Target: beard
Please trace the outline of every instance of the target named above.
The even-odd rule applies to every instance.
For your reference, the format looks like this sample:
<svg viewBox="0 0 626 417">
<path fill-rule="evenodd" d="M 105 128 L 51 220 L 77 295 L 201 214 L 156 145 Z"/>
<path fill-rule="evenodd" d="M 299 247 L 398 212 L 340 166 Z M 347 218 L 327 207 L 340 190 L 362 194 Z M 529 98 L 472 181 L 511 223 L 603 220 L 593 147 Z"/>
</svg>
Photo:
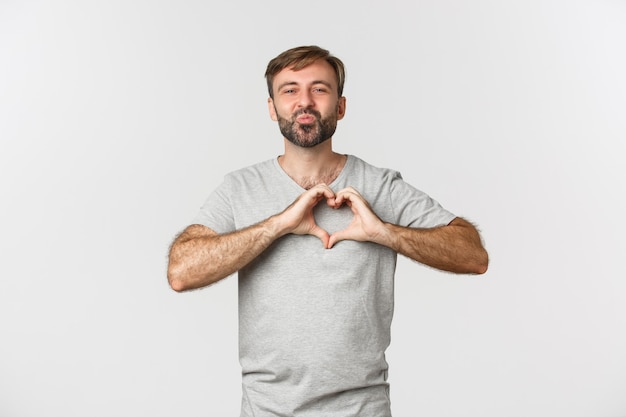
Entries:
<svg viewBox="0 0 626 417">
<path fill-rule="evenodd" d="M 338 106 L 334 113 L 323 119 L 320 112 L 312 109 L 302 109 L 294 113 L 290 119 L 286 119 L 277 114 L 277 117 L 280 131 L 285 138 L 295 145 L 306 148 L 313 147 L 330 139 L 336 130 Z M 310 124 L 300 124 L 295 119 L 302 114 L 309 114 L 315 116 L 316 120 Z"/>
</svg>

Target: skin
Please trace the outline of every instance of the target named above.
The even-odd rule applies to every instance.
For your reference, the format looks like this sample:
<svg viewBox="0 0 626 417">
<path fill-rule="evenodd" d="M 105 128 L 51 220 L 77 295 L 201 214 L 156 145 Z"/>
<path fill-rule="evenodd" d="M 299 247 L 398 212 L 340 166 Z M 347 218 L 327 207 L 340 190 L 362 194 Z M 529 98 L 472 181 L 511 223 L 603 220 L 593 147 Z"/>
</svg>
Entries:
<svg viewBox="0 0 626 417">
<path fill-rule="evenodd" d="M 449 225 L 428 229 L 408 228 L 384 222 L 374 213 L 367 201 L 351 186 L 335 193 L 328 185 L 342 170 L 346 157 L 332 151 L 332 139 L 328 123 L 335 124 L 345 116 L 346 99 L 338 95 L 336 77 L 330 65 L 324 61 L 318 61 L 296 72 L 286 68 L 274 78 L 274 98 L 267 99 L 270 117 L 278 123 L 283 134 L 285 151 L 279 158 L 279 163 L 286 173 L 305 190 L 293 203 L 282 211 L 255 225 L 226 234 L 219 234 L 203 225 L 191 225 L 175 238 L 169 252 L 168 279 L 171 287 L 176 291 L 184 291 L 208 286 L 239 270 L 253 260 L 279 238 L 288 234 L 317 236 L 324 247 L 331 250 L 335 244 L 343 240 L 371 242 L 386 246 L 416 261 L 444 271 L 468 274 L 483 274 L 488 269 L 488 255 L 482 244 L 479 233 L 472 224 L 461 218 L 456 218 Z M 330 235 L 316 224 L 312 209 L 322 201 L 334 209 L 346 204 L 355 215 L 347 228 Z"/>
</svg>

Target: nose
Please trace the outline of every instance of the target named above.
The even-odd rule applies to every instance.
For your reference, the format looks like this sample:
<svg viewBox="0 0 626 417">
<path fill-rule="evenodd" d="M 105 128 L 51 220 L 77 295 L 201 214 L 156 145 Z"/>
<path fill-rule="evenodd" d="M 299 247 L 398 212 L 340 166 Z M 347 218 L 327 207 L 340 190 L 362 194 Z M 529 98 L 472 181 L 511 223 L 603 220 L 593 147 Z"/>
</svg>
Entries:
<svg viewBox="0 0 626 417">
<path fill-rule="evenodd" d="M 305 89 L 300 92 L 298 101 L 299 107 L 305 108 L 312 107 L 314 103 L 311 92 L 310 91 Z"/>
</svg>

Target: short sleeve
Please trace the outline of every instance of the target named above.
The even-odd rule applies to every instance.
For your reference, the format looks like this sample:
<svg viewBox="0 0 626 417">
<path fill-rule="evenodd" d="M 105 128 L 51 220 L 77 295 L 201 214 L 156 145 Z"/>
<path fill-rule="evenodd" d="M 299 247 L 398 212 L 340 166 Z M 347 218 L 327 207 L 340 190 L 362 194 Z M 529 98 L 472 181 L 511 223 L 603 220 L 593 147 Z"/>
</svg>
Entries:
<svg viewBox="0 0 626 417">
<path fill-rule="evenodd" d="M 417 228 L 430 228 L 442 226 L 449 224 L 456 216 L 452 213 L 442 207 L 441 204 L 422 191 L 405 182 L 399 172 L 395 172 L 392 177 L 390 190 L 392 207 L 398 225 Z"/>
<path fill-rule="evenodd" d="M 232 188 L 229 177 L 227 175 L 221 184 L 210 194 L 201 207 L 199 212 L 193 220 L 193 224 L 200 224 L 208 227 L 220 234 L 231 232 L 235 230 L 235 224 L 231 200 L 230 196 L 232 192 Z"/>
</svg>

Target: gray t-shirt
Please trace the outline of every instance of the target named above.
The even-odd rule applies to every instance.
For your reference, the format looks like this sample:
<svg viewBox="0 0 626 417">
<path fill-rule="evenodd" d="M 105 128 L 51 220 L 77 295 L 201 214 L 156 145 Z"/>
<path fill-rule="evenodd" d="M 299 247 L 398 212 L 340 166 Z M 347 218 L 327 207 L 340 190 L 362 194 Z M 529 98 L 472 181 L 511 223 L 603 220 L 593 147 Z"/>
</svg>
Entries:
<svg viewBox="0 0 626 417">
<path fill-rule="evenodd" d="M 394 277 L 397 253 L 388 248 L 371 242 L 340 241 L 331 249 L 324 249 L 322 242 L 315 236 L 287 235 L 276 241 L 256 259 L 239 271 L 239 344 L 243 391 L 241 417 L 293 416 L 356 417 L 386 417 L 391 416 L 385 351 L 389 344 L 394 302 Z M 228 174 L 221 185 L 210 195 L 194 221 L 221 233 L 227 233 L 259 222 L 282 211 L 305 191 L 282 170 L 276 158 Z M 427 195 L 406 183 L 398 172 L 375 167 L 349 154 L 345 167 L 330 187 L 336 191 L 352 185 L 367 201 L 383 221 L 403 226 L 429 228 L 448 224 L 455 217 Z M 331 234 L 346 227 L 353 217 L 350 208 L 330 209 L 323 199 L 314 210 L 317 223 Z"/>
</svg>

